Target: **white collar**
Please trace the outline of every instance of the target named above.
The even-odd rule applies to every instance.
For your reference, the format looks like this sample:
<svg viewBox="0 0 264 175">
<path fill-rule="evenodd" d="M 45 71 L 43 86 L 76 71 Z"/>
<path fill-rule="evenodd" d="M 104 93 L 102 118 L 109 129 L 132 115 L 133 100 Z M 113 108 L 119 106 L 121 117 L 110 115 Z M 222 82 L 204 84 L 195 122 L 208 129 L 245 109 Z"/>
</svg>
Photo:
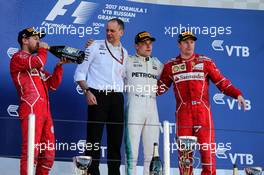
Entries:
<svg viewBox="0 0 264 175">
<path fill-rule="evenodd" d="M 151 57 L 152 56 L 145 57 L 140 55 L 136 53 L 135 56 L 139 58 L 140 60 L 144 61 L 148 61 Z"/>
<path fill-rule="evenodd" d="M 119 44 L 116 46 L 114 46 L 109 42 L 108 41 L 106 38 L 106 42 L 108 46 L 109 47 L 115 49 L 121 49 L 122 47 L 122 45 L 120 41 Z"/>
</svg>

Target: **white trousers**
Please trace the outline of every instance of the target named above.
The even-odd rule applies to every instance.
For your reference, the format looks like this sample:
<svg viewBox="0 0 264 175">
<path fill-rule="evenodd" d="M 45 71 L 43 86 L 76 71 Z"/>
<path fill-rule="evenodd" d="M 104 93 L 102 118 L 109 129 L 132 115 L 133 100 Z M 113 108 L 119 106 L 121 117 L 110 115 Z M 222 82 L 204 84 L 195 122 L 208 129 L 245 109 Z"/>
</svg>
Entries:
<svg viewBox="0 0 264 175">
<path fill-rule="evenodd" d="M 156 102 L 156 98 L 150 97 L 141 97 L 135 96 L 128 99 L 126 107 L 126 113 L 125 138 L 126 160 L 127 161 L 126 168 L 126 175 L 137 175 L 137 171 L 136 168 L 138 160 L 138 156 L 140 140 L 142 136 L 142 140 L 144 152 L 144 175 L 149 175 L 149 168 L 150 162 L 152 158 L 153 152 L 153 145 L 155 142 L 159 143 L 159 124 L 160 126 L 157 107 Z"/>
</svg>

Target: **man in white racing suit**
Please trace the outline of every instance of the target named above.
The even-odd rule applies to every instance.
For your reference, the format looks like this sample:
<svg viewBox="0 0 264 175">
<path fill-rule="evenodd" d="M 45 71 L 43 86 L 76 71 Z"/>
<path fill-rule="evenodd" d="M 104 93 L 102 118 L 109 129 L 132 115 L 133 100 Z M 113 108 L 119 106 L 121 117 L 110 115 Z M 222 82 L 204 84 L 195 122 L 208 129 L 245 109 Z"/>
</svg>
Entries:
<svg viewBox="0 0 264 175">
<path fill-rule="evenodd" d="M 152 156 L 154 142 L 159 142 L 159 119 L 156 100 L 157 79 L 162 71 L 163 65 L 157 58 L 151 56 L 152 50 L 152 44 L 155 39 L 149 33 L 144 31 L 137 34 L 135 38 L 135 44 L 136 54 L 135 56 L 131 56 L 127 59 L 126 70 L 125 88 L 127 93 L 126 114 L 125 140 L 126 156 L 127 160 L 126 175 L 136 175 L 136 168 L 138 156 L 138 152 L 140 140 L 141 136 L 142 136 L 144 151 L 144 175 L 149 175 L 149 167 Z"/>
</svg>

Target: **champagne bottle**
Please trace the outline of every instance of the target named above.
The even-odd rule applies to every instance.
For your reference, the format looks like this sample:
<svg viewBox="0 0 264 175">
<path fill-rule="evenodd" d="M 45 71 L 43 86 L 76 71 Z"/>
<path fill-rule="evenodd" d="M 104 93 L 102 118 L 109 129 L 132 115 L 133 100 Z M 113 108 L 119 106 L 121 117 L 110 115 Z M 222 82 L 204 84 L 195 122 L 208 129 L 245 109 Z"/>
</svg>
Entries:
<svg viewBox="0 0 264 175">
<path fill-rule="evenodd" d="M 234 164 L 233 167 L 233 175 L 238 175 L 238 169 L 236 164 Z"/>
<path fill-rule="evenodd" d="M 81 64 L 83 62 L 85 55 L 84 51 L 82 51 L 78 49 L 67 46 L 50 46 L 48 49 L 52 54 L 59 58 L 65 58 L 69 60 L 74 63 Z"/>
<path fill-rule="evenodd" d="M 152 175 L 162 175 L 163 170 L 162 165 L 162 163 L 159 156 L 158 147 L 158 143 L 154 143 L 153 155 L 150 165 L 149 170 L 149 174 Z"/>
</svg>

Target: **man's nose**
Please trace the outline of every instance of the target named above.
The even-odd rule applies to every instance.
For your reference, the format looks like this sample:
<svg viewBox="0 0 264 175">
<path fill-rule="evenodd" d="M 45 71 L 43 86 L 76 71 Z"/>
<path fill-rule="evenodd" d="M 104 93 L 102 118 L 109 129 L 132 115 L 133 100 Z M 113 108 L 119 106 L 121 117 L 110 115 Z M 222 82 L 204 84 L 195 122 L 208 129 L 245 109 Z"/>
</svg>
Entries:
<svg viewBox="0 0 264 175">
<path fill-rule="evenodd" d="M 147 48 L 151 48 L 151 44 L 147 44 Z"/>
</svg>

